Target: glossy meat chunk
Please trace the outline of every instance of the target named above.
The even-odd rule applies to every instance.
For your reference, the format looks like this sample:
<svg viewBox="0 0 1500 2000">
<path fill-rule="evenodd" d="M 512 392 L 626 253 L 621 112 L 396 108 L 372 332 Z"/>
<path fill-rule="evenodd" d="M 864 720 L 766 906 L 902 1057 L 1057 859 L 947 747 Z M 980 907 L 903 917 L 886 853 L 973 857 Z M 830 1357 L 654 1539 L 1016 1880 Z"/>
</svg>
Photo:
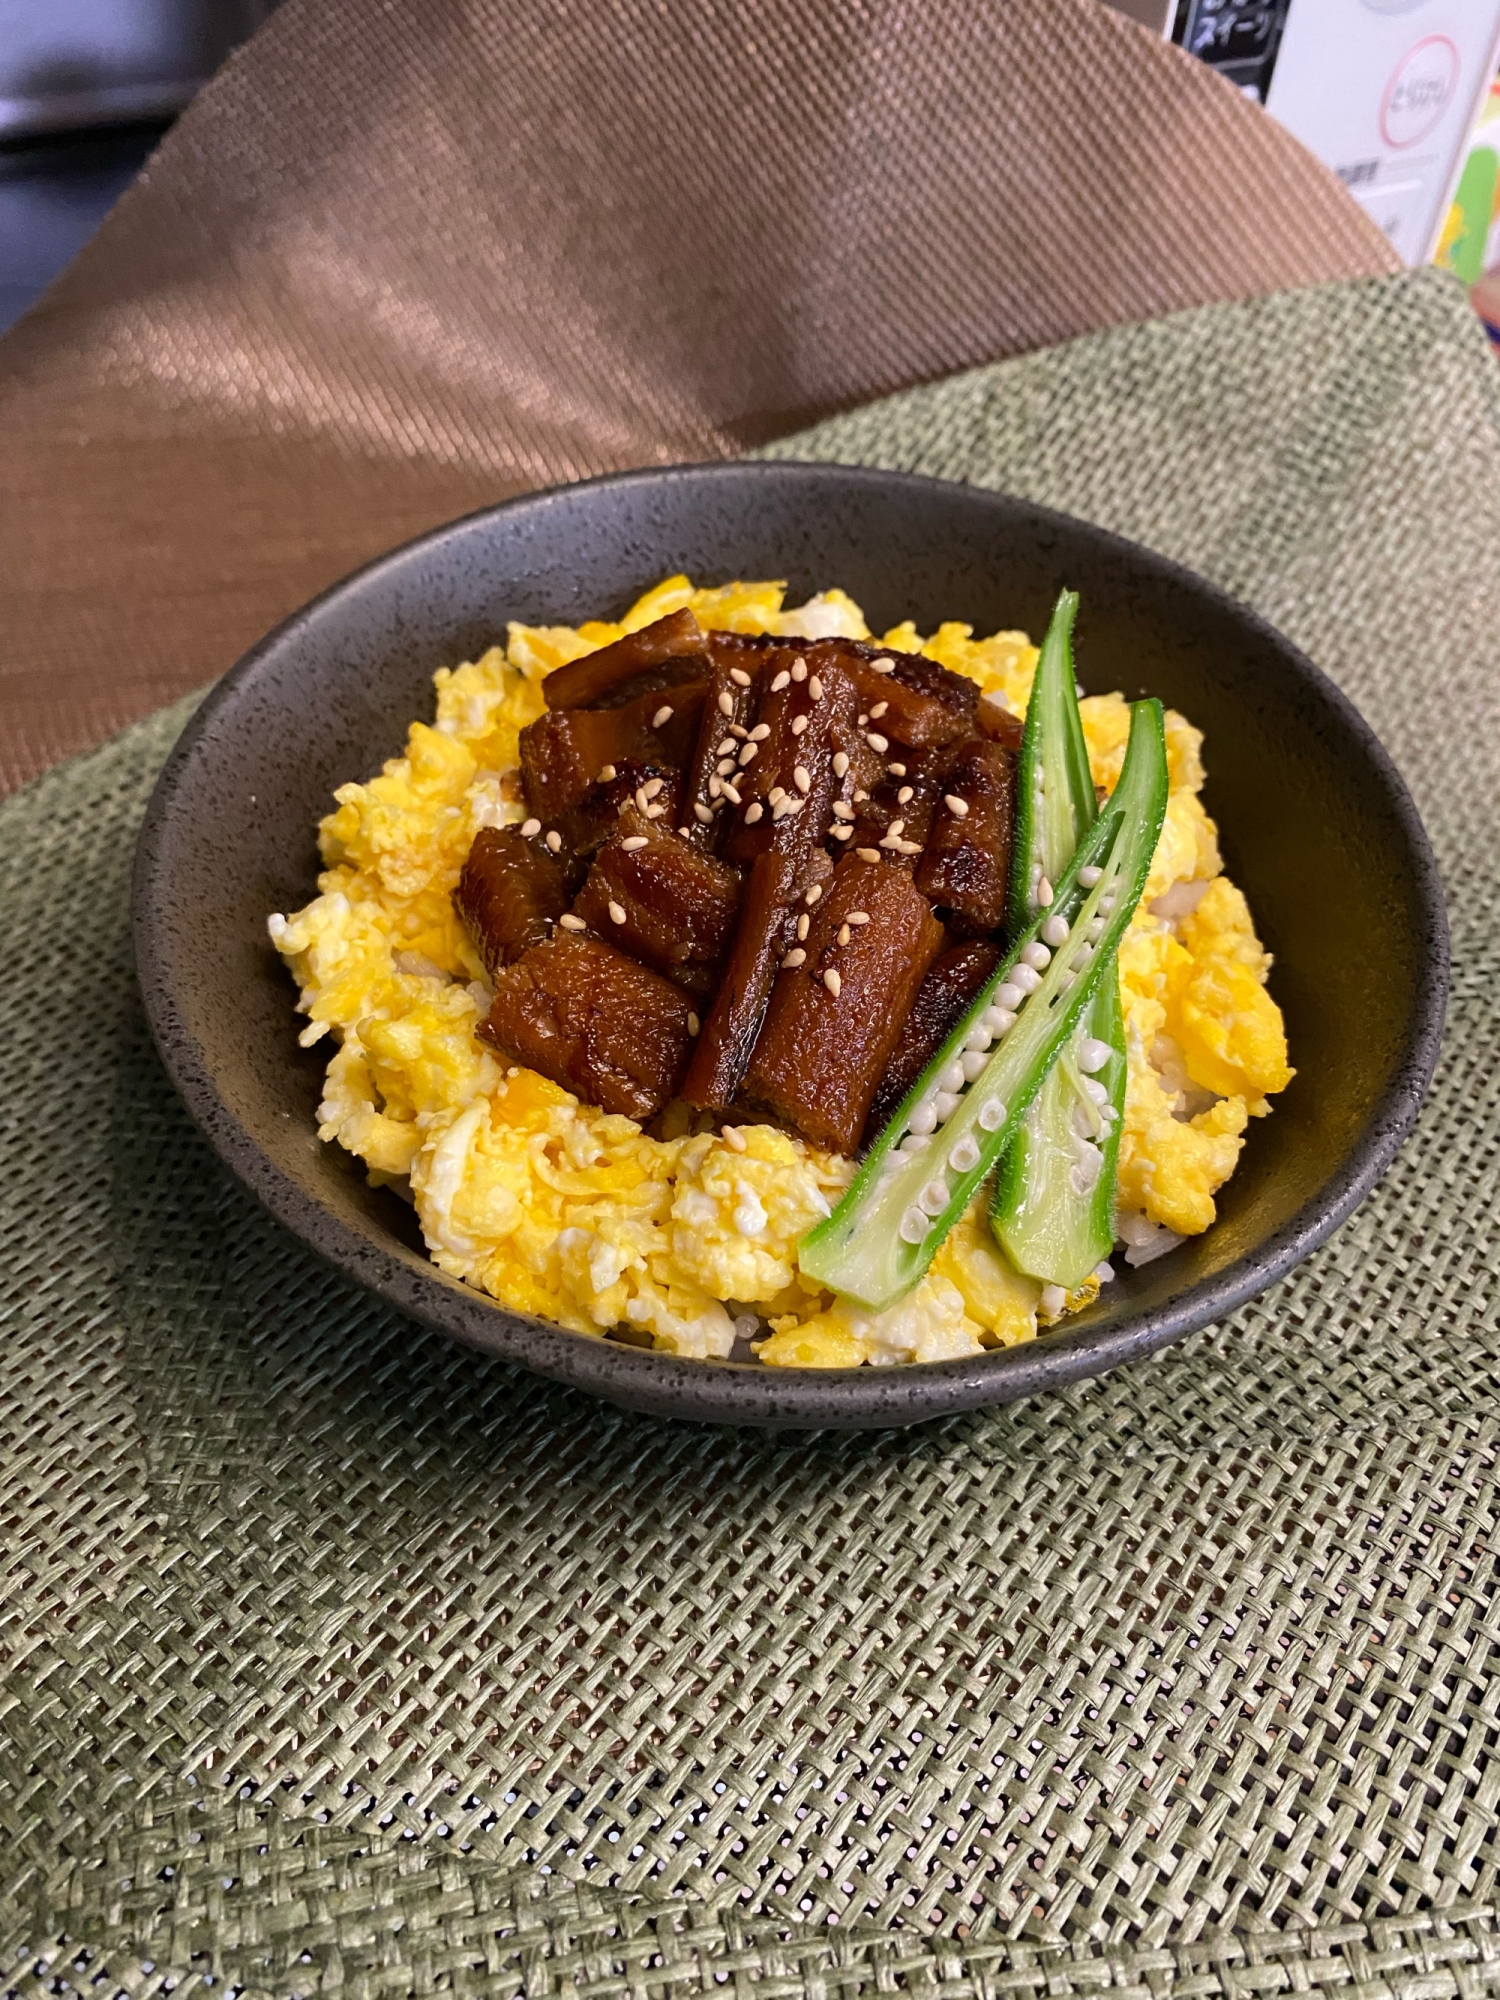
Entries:
<svg viewBox="0 0 1500 2000">
<path fill-rule="evenodd" d="M 850 675 L 858 692 L 861 712 L 869 717 L 867 727 L 878 737 L 913 748 L 939 747 L 974 733 L 978 690 L 976 684 L 919 655 L 873 651 L 862 646 L 849 662 Z M 891 662 L 890 671 L 882 672 L 880 663 Z"/>
<path fill-rule="evenodd" d="M 545 829 L 555 828 L 571 812 L 611 766 L 618 768 L 630 760 L 670 762 L 657 747 L 657 760 L 650 757 L 649 732 L 636 711 L 628 710 L 566 710 L 547 713 L 521 731 L 519 742 L 524 793 L 530 813 L 540 819 Z"/>
<path fill-rule="evenodd" d="M 911 751 L 897 761 L 900 768 L 878 782 L 867 799 L 856 808 L 851 848 L 875 848 L 887 859 L 914 871 L 925 847 L 940 792 L 943 752 Z"/>
<path fill-rule="evenodd" d="M 738 758 L 730 803 L 736 814 L 725 848 L 732 862 L 747 863 L 772 847 L 800 858 L 826 839 L 834 797 L 842 795 L 847 774 L 835 770 L 837 751 L 854 733 L 857 702 L 852 683 L 832 649 L 821 645 L 804 649 L 772 648 L 764 659 L 754 727 Z"/>
<path fill-rule="evenodd" d="M 706 678 L 709 664 L 707 640 L 691 611 L 684 609 L 583 657 L 555 669 L 542 684 L 549 710 L 609 707 L 650 692 Z"/>
<path fill-rule="evenodd" d="M 999 963 L 999 947 L 986 941 L 976 940 L 949 947 L 938 955 L 924 977 L 877 1088 L 867 1121 L 866 1136 L 873 1140 L 945 1040 L 948 1033 Z"/>
<path fill-rule="evenodd" d="M 733 793 L 738 789 L 735 778 L 758 698 L 758 670 L 765 653 L 726 634 L 711 634 L 713 670 L 703 695 L 697 739 L 686 771 L 683 822 L 694 845 L 716 851 L 721 848 L 733 815 Z M 722 787 L 726 777 L 732 789 L 727 794 Z"/>
<path fill-rule="evenodd" d="M 490 977 L 500 968 L 549 936 L 555 921 L 568 907 L 567 868 L 537 836 L 527 840 L 516 827 L 486 828 L 479 830 L 464 864 L 453 903 Z"/>
<path fill-rule="evenodd" d="M 679 987 L 596 939 L 560 934 L 498 971 L 494 1002 L 477 1032 L 490 1046 L 567 1088 L 587 1102 L 643 1122 L 656 1114 L 675 1094 L 690 1052 L 692 1003 Z"/>
<path fill-rule="evenodd" d="M 799 887 L 799 864 L 793 856 L 771 849 L 757 857 L 746 881 L 738 926 L 713 1004 L 704 1023 L 681 1093 L 686 1102 L 698 1108 L 723 1111 L 735 1100 L 755 1046 L 782 954 L 793 931 L 792 907 Z"/>
<path fill-rule="evenodd" d="M 1012 842 L 1015 798 L 1015 757 L 998 744 L 977 737 L 947 752 L 942 768 L 939 793 L 915 876 L 916 886 L 939 908 L 949 913 L 949 922 L 958 933 L 979 936 L 997 928 L 1003 919 Z"/>
<path fill-rule="evenodd" d="M 792 946 L 784 959 L 744 1083 L 745 1100 L 769 1111 L 815 1144 L 848 1155 L 858 1148 L 872 1101 L 918 989 L 943 940 L 942 928 L 904 870 L 851 856 L 838 864 L 829 886 L 809 916 L 806 939 Z"/>
<path fill-rule="evenodd" d="M 679 824 L 682 809 L 680 769 L 669 762 L 630 758 L 611 768 L 614 773 L 591 786 L 576 806 L 558 820 L 564 857 L 576 862 L 572 879 L 575 886 L 595 849 L 616 831 L 626 815 L 637 814 L 650 823 L 672 828 Z"/>
<path fill-rule="evenodd" d="M 599 850 L 573 911 L 614 947 L 662 972 L 687 990 L 701 996 L 714 990 L 716 968 L 730 944 L 741 894 L 739 873 L 699 850 L 662 822 L 648 820 L 632 807 Z"/>
</svg>

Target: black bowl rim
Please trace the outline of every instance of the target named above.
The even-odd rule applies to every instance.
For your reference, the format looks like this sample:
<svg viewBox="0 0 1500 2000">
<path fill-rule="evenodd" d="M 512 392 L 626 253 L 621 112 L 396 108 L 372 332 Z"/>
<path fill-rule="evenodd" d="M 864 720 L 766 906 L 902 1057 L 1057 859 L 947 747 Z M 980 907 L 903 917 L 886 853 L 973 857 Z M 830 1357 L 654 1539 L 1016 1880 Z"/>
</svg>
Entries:
<svg viewBox="0 0 1500 2000">
<path fill-rule="evenodd" d="M 583 491 L 681 481 L 784 479 L 790 471 L 815 480 L 903 488 L 914 501 L 956 483 L 905 472 L 816 461 L 735 461 L 651 467 L 527 493 L 442 524 L 354 570 L 281 622 L 213 685 L 166 760 L 148 804 L 137 845 L 130 903 L 137 967 L 147 1020 L 165 1068 L 196 1123 L 235 1178 L 305 1245 L 386 1302 L 430 1328 L 626 1407 L 663 1416 L 782 1429 L 875 1428 L 920 1422 L 1064 1386 L 1158 1350 L 1227 1315 L 1285 1275 L 1330 1236 L 1379 1181 L 1418 1114 L 1440 1052 L 1449 976 L 1448 923 L 1440 872 L 1410 791 L 1370 724 L 1337 685 L 1259 613 L 1186 567 L 1102 527 L 999 489 L 967 486 L 963 490 L 1084 538 L 1216 603 L 1280 651 L 1359 743 L 1383 785 L 1410 852 L 1429 977 L 1416 992 L 1401 1060 L 1354 1148 L 1314 1197 L 1257 1248 L 1154 1312 L 955 1360 L 843 1371 L 767 1369 L 758 1364 L 685 1359 L 585 1335 L 513 1312 L 431 1266 L 409 1265 L 321 1206 L 266 1155 L 226 1104 L 178 1007 L 158 913 L 183 780 L 217 712 L 270 656 L 312 624 L 326 604 L 482 520 L 540 508 Z"/>
</svg>

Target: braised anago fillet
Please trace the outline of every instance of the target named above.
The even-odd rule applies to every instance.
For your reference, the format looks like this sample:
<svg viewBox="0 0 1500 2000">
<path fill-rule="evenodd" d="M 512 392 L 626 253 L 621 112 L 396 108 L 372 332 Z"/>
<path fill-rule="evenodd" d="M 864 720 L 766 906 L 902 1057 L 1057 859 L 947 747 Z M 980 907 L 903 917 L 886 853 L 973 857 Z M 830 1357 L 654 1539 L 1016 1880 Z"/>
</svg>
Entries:
<svg viewBox="0 0 1500 2000">
<path fill-rule="evenodd" d="M 1023 1275 L 1001 1250 L 982 1190 L 946 1234 L 919 1283 L 883 1311 L 826 1290 L 798 1267 L 799 1246 L 836 1210 L 863 1157 L 1002 968 L 1017 811 L 1017 758 L 1038 652 L 1019 632 L 977 639 L 964 624 L 871 634 L 857 605 L 833 589 L 790 611 L 776 582 L 697 588 L 679 576 L 652 589 L 616 624 L 509 629 L 506 646 L 436 676 L 436 716 L 410 724 L 405 751 L 367 783 L 343 786 L 319 832 L 325 867 L 314 902 L 269 926 L 300 987 L 304 1043 L 333 1042 L 318 1128 L 413 1203 L 434 1261 L 508 1305 L 577 1328 L 703 1358 L 755 1351 L 769 1365 L 847 1366 L 945 1358 L 1025 1339 L 1095 1296 L 1108 1264 L 1068 1292 Z M 1147 882 L 1116 953 L 1126 1073 L 1118 1148 L 1118 1237 L 1137 1262 L 1209 1226 L 1247 1126 L 1289 1078 L 1283 1029 L 1245 900 L 1222 873 L 1213 825 L 1202 810 L 1199 733 L 1170 712 L 1165 719 L 1167 803 Z M 1078 704 L 1091 782 L 1113 794 L 1131 725 L 1127 703 L 1112 694 Z"/>
</svg>

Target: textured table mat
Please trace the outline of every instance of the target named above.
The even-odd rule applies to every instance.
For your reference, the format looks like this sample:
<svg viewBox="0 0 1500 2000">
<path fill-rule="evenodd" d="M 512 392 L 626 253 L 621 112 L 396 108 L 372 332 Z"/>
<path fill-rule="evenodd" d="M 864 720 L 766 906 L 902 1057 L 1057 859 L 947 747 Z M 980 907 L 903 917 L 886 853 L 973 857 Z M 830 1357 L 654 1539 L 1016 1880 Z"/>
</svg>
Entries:
<svg viewBox="0 0 1500 2000">
<path fill-rule="evenodd" d="M 1311 1262 L 1242 1313 L 1145 1363 L 1057 1396 L 904 1434 L 792 1440 L 666 1426 L 617 1413 L 458 1349 L 387 1313 L 308 1257 L 227 1180 L 178 1107 L 149 1049 L 131 979 L 124 907 L 132 835 L 182 706 L 37 781 L 0 808 L 3 932 L 0 1590 L 0 1975 L 24 1994 L 681 1995 L 1141 1995 L 1473 1996 L 1500 1981 L 1497 1513 L 1497 825 L 1500 448 L 1495 367 L 1454 283 L 1429 274 L 1282 295 L 1094 336 L 851 415 L 783 447 L 1004 485 L 1101 520 L 1192 563 L 1268 612 L 1359 699 L 1413 783 L 1452 888 L 1455 973 L 1448 1052 L 1418 1131 L 1385 1184 Z"/>
<path fill-rule="evenodd" d="M 730 454 L 892 391 L 1094 330 L 1219 300 L 1398 268 L 1391 247 L 1334 176 L 1219 77 L 1093 0 L 625 0 L 562 7 L 552 0 L 287 0 L 194 104 L 86 251 L 0 348 L 0 790 L 211 678 L 300 602 L 385 547 L 509 493 L 621 467 Z"/>
</svg>

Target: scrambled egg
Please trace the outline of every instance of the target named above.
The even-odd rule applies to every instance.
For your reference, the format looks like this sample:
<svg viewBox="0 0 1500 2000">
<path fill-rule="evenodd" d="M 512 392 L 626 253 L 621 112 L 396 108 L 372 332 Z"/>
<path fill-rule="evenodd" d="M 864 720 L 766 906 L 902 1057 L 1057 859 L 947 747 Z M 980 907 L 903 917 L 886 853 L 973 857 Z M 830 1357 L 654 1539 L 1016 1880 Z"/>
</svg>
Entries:
<svg viewBox="0 0 1500 2000">
<path fill-rule="evenodd" d="M 669 1107 L 657 1137 L 488 1052 L 473 1034 L 492 995 L 450 899 L 476 831 L 525 819 L 517 772 L 519 732 L 545 710 L 541 683 L 552 669 L 685 606 L 709 629 L 871 638 L 858 605 L 835 589 L 789 611 L 774 581 L 698 589 L 679 575 L 648 591 L 619 622 L 545 628 L 510 625 L 506 646 L 436 675 L 435 721 L 410 725 L 405 753 L 367 783 L 343 785 L 321 829 L 320 894 L 300 912 L 268 924 L 300 987 L 304 1045 L 333 1039 L 318 1129 L 411 1199 L 435 1263 L 512 1307 L 590 1334 L 608 1332 L 686 1356 L 722 1357 L 750 1336 L 770 1365 L 840 1367 L 941 1359 L 1025 1340 L 1096 1296 L 1107 1266 L 1071 1295 L 1016 1273 L 995 1244 L 980 1198 L 952 1231 L 923 1282 L 892 1310 L 875 1315 L 815 1289 L 796 1270 L 796 1246 L 852 1179 L 853 1165 L 764 1124 L 698 1131 L 686 1106 Z M 1179 714 L 1167 714 L 1170 801 L 1146 892 L 1119 953 L 1129 1070 L 1119 1170 L 1121 1234 L 1137 1262 L 1212 1224 L 1215 1193 L 1234 1170 L 1247 1124 L 1290 1079 L 1282 1018 L 1265 985 L 1269 967 L 1241 892 L 1223 875 L 1214 826 L 1201 806 L 1201 736 Z M 1023 716 L 1038 653 L 1021 632 L 976 640 L 967 625 L 946 624 L 925 641 L 909 623 L 880 636 L 889 649 L 921 652 L 978 683 L 982 695 Z M 1128 737 L 1128 704 L 1115 694 L 1082 702 L 1094 782 L 1113 788 Z"/>
</svg>

